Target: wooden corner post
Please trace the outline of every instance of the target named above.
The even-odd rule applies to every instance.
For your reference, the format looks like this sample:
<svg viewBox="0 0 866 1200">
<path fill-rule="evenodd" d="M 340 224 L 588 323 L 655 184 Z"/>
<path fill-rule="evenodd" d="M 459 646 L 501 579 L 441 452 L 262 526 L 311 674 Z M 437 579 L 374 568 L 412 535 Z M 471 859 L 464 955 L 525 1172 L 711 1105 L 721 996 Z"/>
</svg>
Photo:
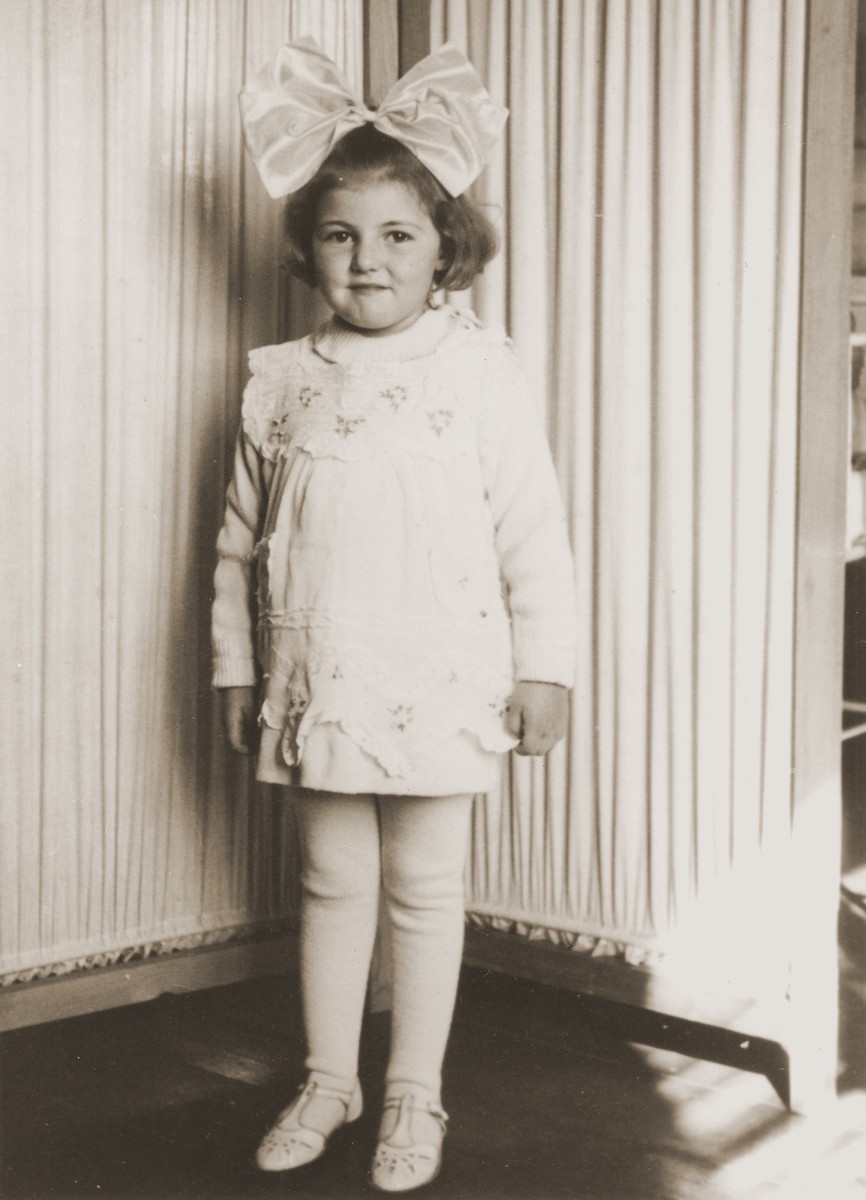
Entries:
<svg viewBox="0 0 866 1200">
<path fill-rule="evenodd" d="M 802 1112 L 819 1106 L 834 1091 L 837 1060 L 838 988 L 836 933 L 840 871 L 842 670 L 846 453 L 849 398 L 849 310 L 856 32 L 856 0 L 808 0 L 804 126 L 797 534 L 794 664 L 794 754 L 791 777 L 792 877 L 809 883 L 791 896 L 792 946 L 789 1016 L 790 1107 Z"/>
<path fill-rule="evenodd" d="M 364 68 L 364 92 L 366 104 L 376 107 L 399 76 L 405 73 L 411 66 L 430 52 L 430 0 L 364 0 L 363 18 Z"/>
<path fill-rule="evenodd" d="M 398 76 L 399 62 L 398 0 L 364 0 L 363 20 L 364 76 L 364 98 L 368 106 L 374 108 L 379 105 Z"/>
</svg>

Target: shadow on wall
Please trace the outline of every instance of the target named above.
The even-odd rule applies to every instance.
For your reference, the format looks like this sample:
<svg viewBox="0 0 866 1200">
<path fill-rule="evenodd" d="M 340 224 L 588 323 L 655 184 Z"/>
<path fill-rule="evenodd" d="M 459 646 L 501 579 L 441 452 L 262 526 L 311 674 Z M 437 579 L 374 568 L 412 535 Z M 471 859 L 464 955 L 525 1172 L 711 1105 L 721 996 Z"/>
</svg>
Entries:
<svg viewBox="0 0 866 1200">
<path fill-rule="evenodd" d="M 211 687 L 210 615 L 217 535 L 222 521 L 247 373 L 247 352 L 255 346 L 280 340 L 288 318 L 286 270 L 280 264 L 279 207 L 259 193 L 254 173 L 233 174 L 225 155 L 190 154 L 194 170 L 173 174 L 162 186 L 174 189 L 169 211 L 160 214 L 162 222 L 173 222 L 172 238 L 181 267 L 172 269 L 173 303 L 177 316 L 170 353 L 177 365 L 178 429 L 171 444 L 174 509 L 170 553 L 163 555 L 166 626 L 159 636 L 167 639 L 163 741 L 176 763 L 172 781 L 184 810 L 180 820 L 186 836 L 194 842 L 186 850 L 202 866 L 201 897 L 193 896 L 199 881 L 191 879 L 189 901 L 203 909 L 203 920 L 218 928 L 223 913 L 231 923 L 284 918 L 296 909 L 292 816 L 279 790 L 254 784 L 252 762 L 233 753 L 222 736 L 218 703 Z M 191 136 L 206 137 L 205 113 L 187 120 Z M 238 204 L 237 186 L 256 192 Z"/>
</svg>

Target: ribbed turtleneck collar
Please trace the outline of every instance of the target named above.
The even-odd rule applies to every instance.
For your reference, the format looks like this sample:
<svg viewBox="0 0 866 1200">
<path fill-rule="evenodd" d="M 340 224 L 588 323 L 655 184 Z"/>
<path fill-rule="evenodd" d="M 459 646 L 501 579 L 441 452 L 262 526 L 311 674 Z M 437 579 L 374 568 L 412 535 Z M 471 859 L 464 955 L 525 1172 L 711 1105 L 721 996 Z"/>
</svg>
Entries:
<svg viewBox="0 0 866 1200">
<path fill-rule="evenodd" d="M 332 316 L 313 337 L 313 347 L 316 353 L 327 361 L 346 366 L 352 366 L 385 361 L 404 361 L 425 357 L 434 351 L 451 328 L 454 311 L 449 305 L 434 308 L 428 308 L 411 327 L 397 333 L 378 337 L 364 335 L 349 327 L 336 316 Z"/>
</svg>

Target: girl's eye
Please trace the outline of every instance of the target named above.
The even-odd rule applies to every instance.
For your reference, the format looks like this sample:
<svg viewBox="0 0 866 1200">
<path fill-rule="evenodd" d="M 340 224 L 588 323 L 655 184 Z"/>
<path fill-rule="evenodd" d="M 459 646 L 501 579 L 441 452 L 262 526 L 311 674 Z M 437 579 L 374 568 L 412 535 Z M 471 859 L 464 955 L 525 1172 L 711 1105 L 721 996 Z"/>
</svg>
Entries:
<svg viewBox="0 0 866 1200">
<path fill-rule="evenodd" d="M 325 234 L 324 240 L 338 244 L 345 244 L 351 240 L 351 234 L 345 230 L 334 230 Z"/>
<path fill-rule="evenodd" d="M 393 230 L 388 235 L 396 243 L 401 244 L 412 240 L 411 235 L 405 231 L 399 230 Z"/>
</svg>

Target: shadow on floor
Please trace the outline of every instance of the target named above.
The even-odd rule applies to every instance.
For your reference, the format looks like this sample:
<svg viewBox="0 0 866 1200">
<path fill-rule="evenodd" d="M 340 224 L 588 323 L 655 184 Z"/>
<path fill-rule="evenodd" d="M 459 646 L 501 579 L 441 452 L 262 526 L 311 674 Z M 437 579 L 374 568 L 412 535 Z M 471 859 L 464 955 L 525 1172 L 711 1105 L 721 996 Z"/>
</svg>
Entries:
<svg viewBox="0 0 866 1200">
<path fill-rule="evenodd" d="M 467 968 L 463 978 L 448 1063 L 445 1099 L 451 1118 L 443 1174 L 422 1194 L 430 1200 L 693 1200 L 728 1200 L 746 1195 L 719 1183 L 722 1168 L 792 1123 L 763 1073 L 779 1069 L 775 1048 L 753 1042 L 746 1048 L 732 1034 Z M 367 1111 L 320 1162 L 282 1178 L 256 1172 L 251 1159 L 260 1136 L 302 1077 L 302 1048 L 296 987 L 290 978 L 251 982 L 15 1032 L 5 1037 L 5 1153 L 1 1177 L 5 1200 L 191 1200 L 270 1196 L 347 1198 L 374 1194 L 366 1177 L 375 1137 L 388 1028 L 384 1016 L 368 1018 L 361 1063 Z"/>
</svg>

